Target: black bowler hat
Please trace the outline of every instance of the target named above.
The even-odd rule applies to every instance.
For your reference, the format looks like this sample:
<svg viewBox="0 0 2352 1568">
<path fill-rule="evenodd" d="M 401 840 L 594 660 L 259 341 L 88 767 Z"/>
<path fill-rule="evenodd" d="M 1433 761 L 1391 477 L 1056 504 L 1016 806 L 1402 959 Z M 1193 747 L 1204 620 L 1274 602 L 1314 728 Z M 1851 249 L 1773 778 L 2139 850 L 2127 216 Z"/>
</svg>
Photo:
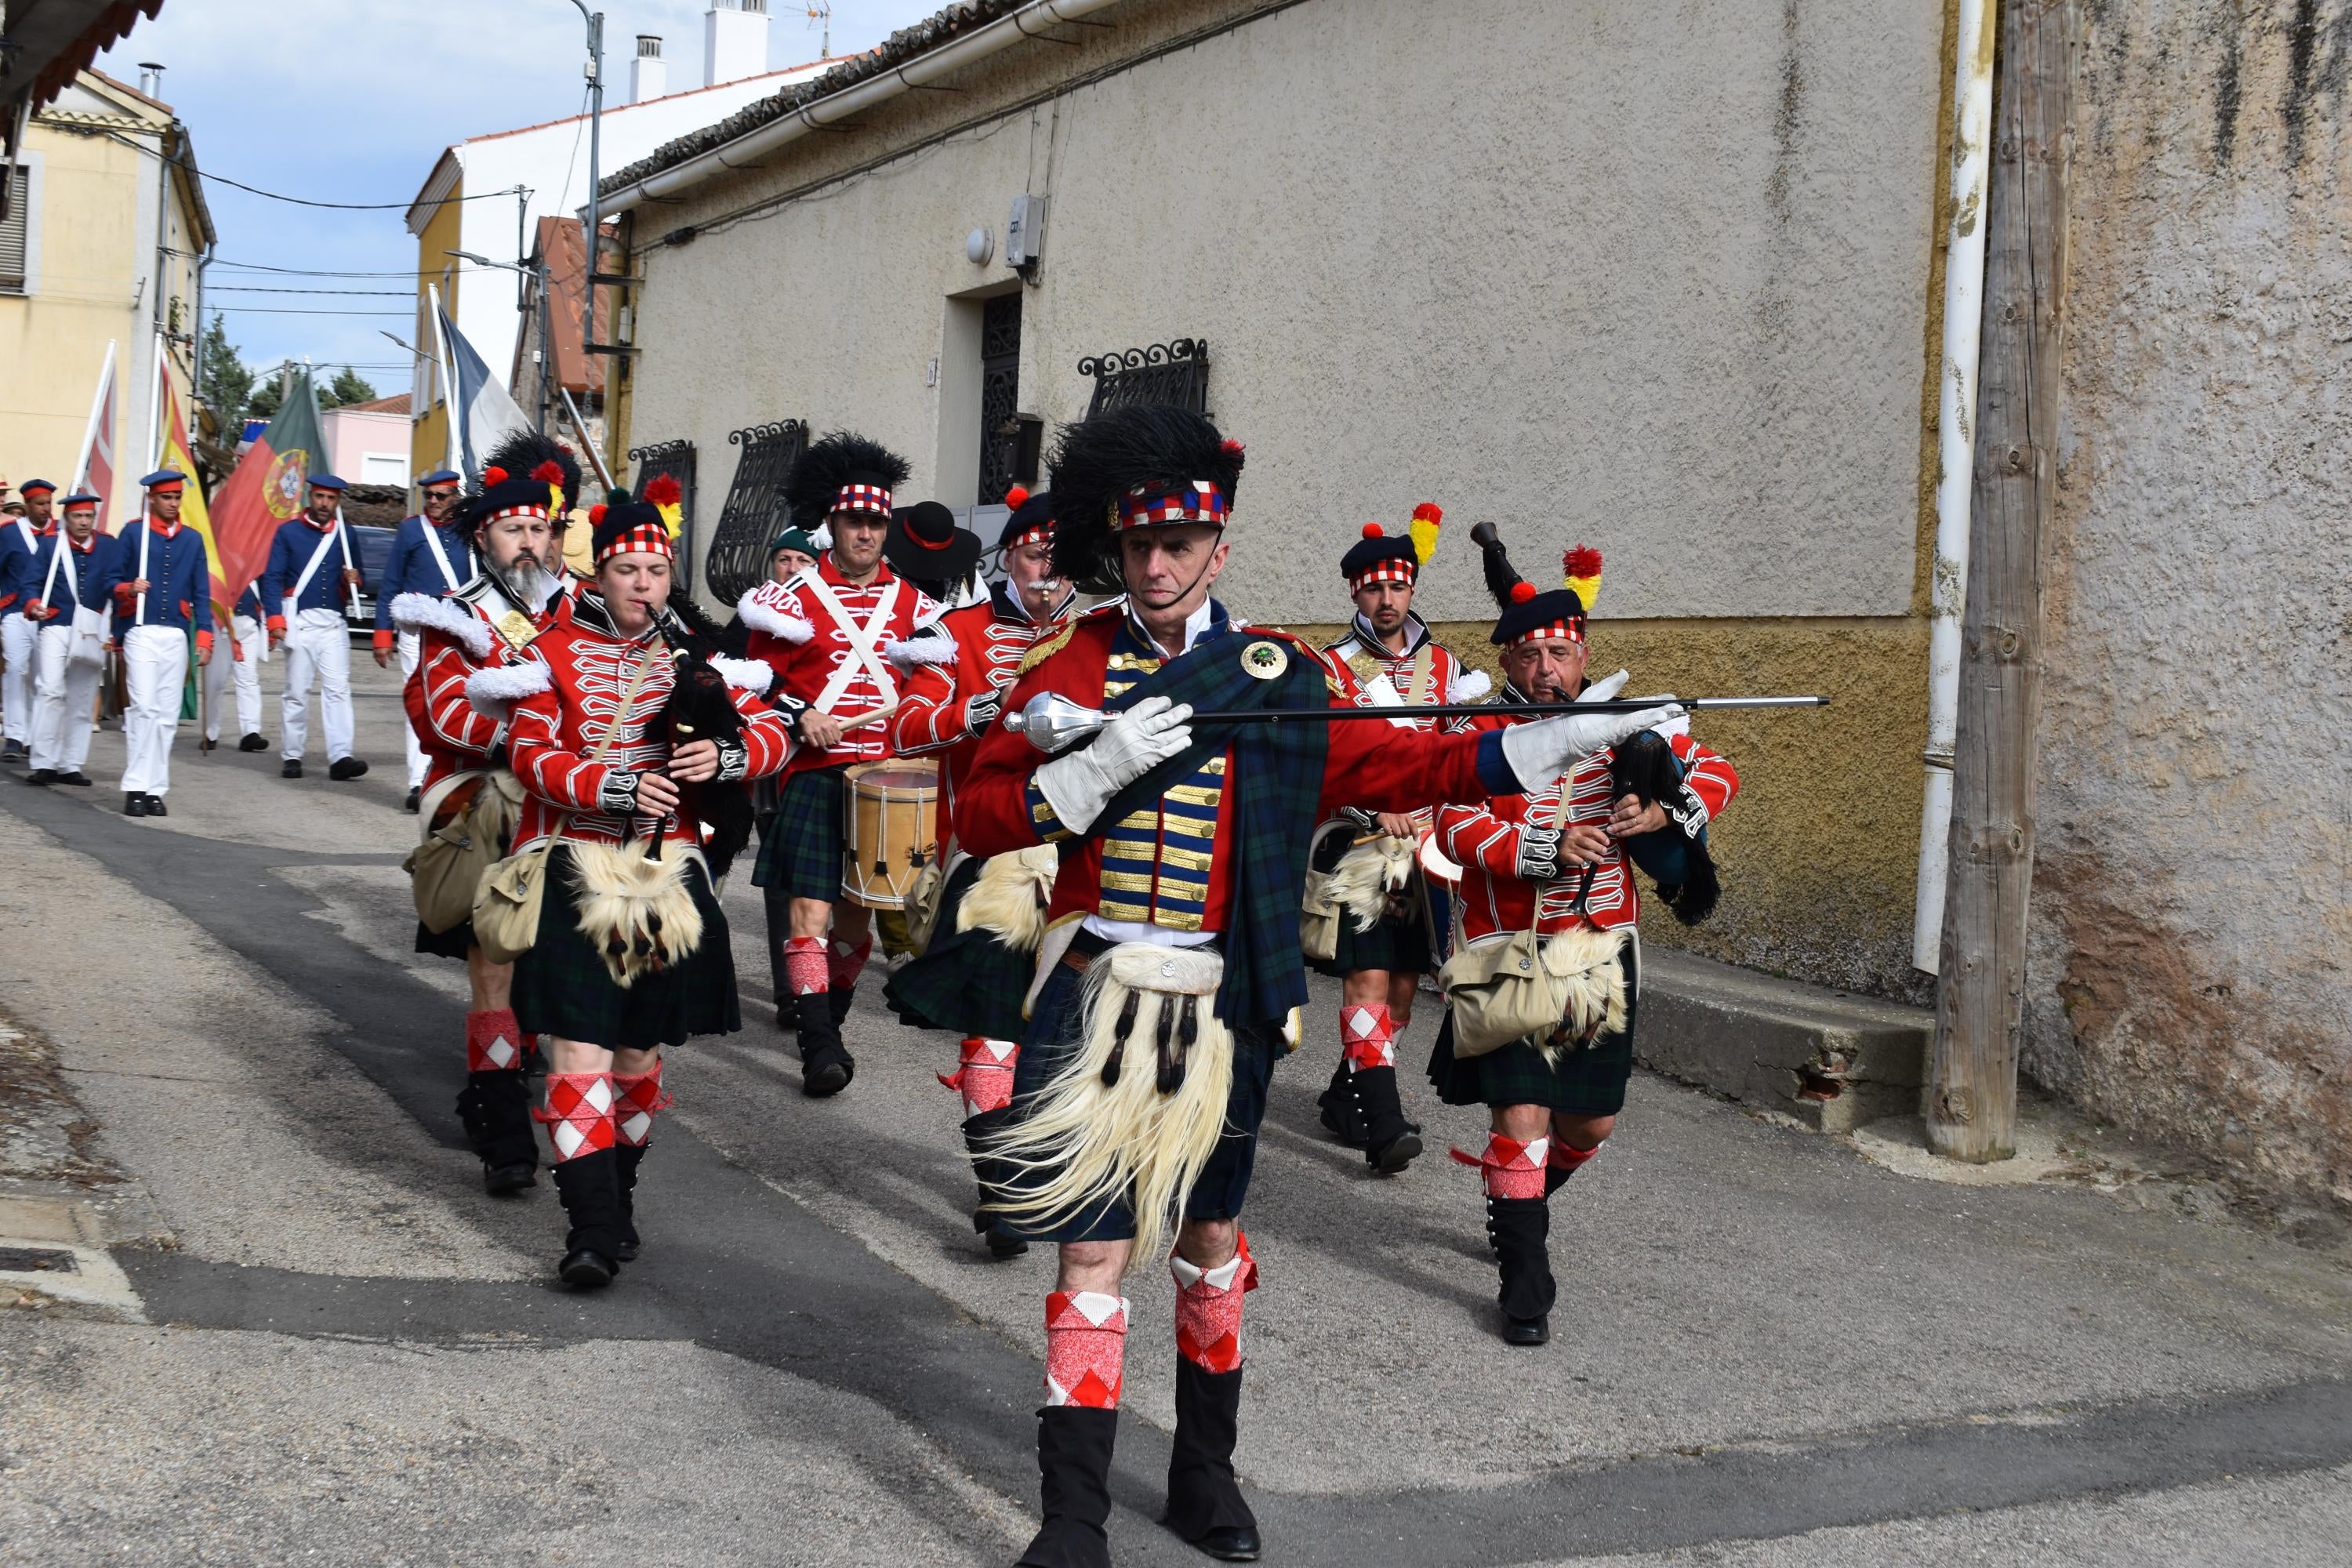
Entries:
<svg viewBox="0 0 2352 1568">
<path fill-rule="evenodd" d="M 919 582 L 955 584 L 968 578 L 982 554 L 982 545 L 977 535 L 959 527 L 950 510 L 937 501 L 922 501 L 893 512 L 883 552 L 885 562 L 900 576 Z"/>
</svg>

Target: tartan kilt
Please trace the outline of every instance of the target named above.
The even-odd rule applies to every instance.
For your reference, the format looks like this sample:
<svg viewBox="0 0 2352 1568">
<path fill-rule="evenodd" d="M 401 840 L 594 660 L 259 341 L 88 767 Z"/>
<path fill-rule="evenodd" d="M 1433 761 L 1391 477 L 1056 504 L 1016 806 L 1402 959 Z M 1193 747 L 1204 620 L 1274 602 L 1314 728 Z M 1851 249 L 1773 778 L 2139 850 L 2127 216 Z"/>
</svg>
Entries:
<svg viewBox="0 0 2352 1568">
<path fill-rule="evenodd" d="M 1604 1036 L 1582 1051 L 1563 1051 L 1553 1065 L 1532 1044 L 1516 1043 L 1475 1058 L 1456 1059 L 1453 1053 L 1454 1024 L 1450 1008 L 1438 1034 L 1428 1068 L 1428 1077 L 1444 1103 L 1459 1106 L 1533 1104 L 1572 1115 L 1613 1116 L 1622 1110 L 1633 1065 L 1633 1046 L 1638 1009 L 1638 963 L 1635 946 L 1629 945 L 1620 957 L 1628 989 L 1627 1022 L 1623 1031 Z"/>
<path fill-rule="evenodd" d="M 465 961 L 470 949 L 477 945 L 469 919 L 442 932 L 435 932 L 419 921 L 413 948 L 415 952 Z"/>
<path fill-rule="evenodd" d="M 961 1037 L 1018 1041 L 1027 1027 L 1023 1005 L 1034 972 L 1034 954 L 1012 948 L 992 932 L 977 928 L 962 931 L 954 930 L 959 906 L 977 881 L 984 860 L 968 856 L 957 868 L 942 892 L 929 943 L 922 953 L 890 975 L 885 985 L 884 998 L 900 1021 L 913 1027 L 945 1030 Z"/>
<path fill-rule="evenodd" d="M 1417 870 L 1400 896 L 1405 901 L 1405 914 L 1383 918 L 1369 929 L 1360 929 L 1355 915 L 1342 911 L 1332 961 L 1307 960 L 1316 972 L 1338 979 L 1359 971 L 1384 971 L 1393 973 L 1422 973 L 1433 972 L 1437 965 L 1433 958 L 1434 942 L 1422 875 Z"/>
<path fill-rule="evenodd" d="M 752 878 L 754 887 L 780 887 L 787 896 L 836 902 L 841 899 L 846 837 L 845 766 L 811 769 L 791 775 L 779 786 L 777 812 L 760 822 L 761 842 Z"/>
<path fill-rule="evenodd" d="M 687 868 L 688 886 L 705 925 L 701 942 L 682 963 L 667 971 L 641 975 L 625 990 L 614 981 L 600 953 L 578 927 L 569 850 L 560 845 L 551 857 L 537 942 L 514 964 L 511 1005 L 523 1030 L 590 1043 L 609 1049 L 681 1046 L 689 1037 L 735 1032 L 741 1025 L 728 925 L 698 857 Z"/>
</svg>

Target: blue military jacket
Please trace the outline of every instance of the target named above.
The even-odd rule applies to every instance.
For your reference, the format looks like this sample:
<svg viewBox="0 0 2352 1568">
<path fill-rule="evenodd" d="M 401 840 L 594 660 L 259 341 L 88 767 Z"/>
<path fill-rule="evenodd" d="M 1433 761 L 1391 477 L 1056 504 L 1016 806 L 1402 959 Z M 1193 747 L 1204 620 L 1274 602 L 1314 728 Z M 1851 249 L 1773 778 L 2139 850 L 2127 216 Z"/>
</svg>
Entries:
<svg viewBox="0 0 2352 1568">
<path fill-rule="evenodd" d="M 323 539 L 330 539 L 331 527 L 323 531 L 302 515 L 281 525 L 274 538 L 260 584 L 261 598 L 271 617 L 284 614 L 285 597 L 291 593 Z M 342 543 L 331 541 L 325 555 L 302 588 L 294 608 L 298 611 L 321 608 L 340 612 L 345 597 L 341 579 L 344 563 Z M 359 564 L 356 552 L 352 564 Z"/>
<path fill-rule="evenodd" d="M 459 529 L 446 524 L 437 529 L 438 541 L 454 578 L 445 576 L 426 532 L 435 527 L 421 513 L 405 518 L 400 522 L 376 592 L 374 623 L 377 631 L 392 629 L 391 605 L 404 591 L 438 597 L 462 585 L 475 574 L 474 554 Z"/>
<path fill-rule="evenodd" d="M 142 576 L 141 559 L 142 541 L 147 553 L 143 574 L 151 583 L 142 614 L 138 611 L 136 598 L 118 595 L 116 621 L 117 637 L 134 626 L 171 626 L 208 632 L 212 629 L 207 552 L 202 536 L 184 523 L 175 524 L 168 537 L 142 518 L 131 522 L 116 539 L 118 580 L 125 584 Z"/>
</svg>

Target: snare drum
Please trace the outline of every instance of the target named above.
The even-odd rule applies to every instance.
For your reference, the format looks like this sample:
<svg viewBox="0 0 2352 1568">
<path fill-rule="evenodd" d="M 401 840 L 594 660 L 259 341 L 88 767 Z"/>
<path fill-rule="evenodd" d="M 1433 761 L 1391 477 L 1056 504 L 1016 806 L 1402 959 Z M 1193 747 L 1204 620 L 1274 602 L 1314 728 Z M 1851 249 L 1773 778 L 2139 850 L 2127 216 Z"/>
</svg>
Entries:
<svg viewBox="0 0 2352 1568">
<path fill-rule="evenodd" d="M 902 910 L 921 870 L 932 861 L 937 845 L 938 763 L 930 759 L 889 759 L 854 765 L 845 772 L 846 842 L 842 894 L 849 901 L 870 909 Z"/>
</svg>

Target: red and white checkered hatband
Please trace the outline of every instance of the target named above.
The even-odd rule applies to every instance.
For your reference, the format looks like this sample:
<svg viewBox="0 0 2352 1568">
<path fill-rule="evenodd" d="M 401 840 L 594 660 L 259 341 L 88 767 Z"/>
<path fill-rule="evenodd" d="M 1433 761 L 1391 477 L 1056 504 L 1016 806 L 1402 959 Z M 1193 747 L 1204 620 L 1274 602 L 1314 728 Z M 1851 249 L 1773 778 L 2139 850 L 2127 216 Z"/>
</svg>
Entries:
<svg viewBox="0 0 2352 1568">
<path fill-rule="evenodd" d="M 1377 563 L 1369 570 L 1350 581 L 1351 591 L 1360 590 L 1369 584 L 1390 582 L 1412 584 L 1417 582 L 1417 566 L 1402 559 L 1391 558 Z"/>
<path fill-rule="evenodd" d="M 667 528 L 656 521 L 635 525 L 612 538 L 595 555 L 595 564 L 599 566 L 616 555 L 632 552 L 656 553 L 675 559 L 675 549 Z"/>
<path fill-rule="evenodd" d="M 1584 620 L 1558 621 L 1527 629 L 1509 639 L 1507 647 L 1515 647 L 1532 640 L 1549 638 L 1562 638 L 1581 645 L 1586 641 Z"/>
</svg>

